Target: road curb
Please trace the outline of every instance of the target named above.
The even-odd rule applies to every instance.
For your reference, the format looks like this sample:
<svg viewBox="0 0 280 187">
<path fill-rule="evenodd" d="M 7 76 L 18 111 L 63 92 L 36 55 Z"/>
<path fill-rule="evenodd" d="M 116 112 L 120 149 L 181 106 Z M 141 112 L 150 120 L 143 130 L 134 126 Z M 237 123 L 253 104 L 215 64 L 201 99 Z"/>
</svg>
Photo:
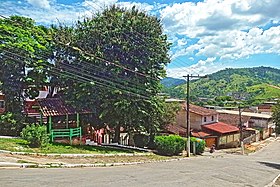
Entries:
<svg viewBox="0 0 280 187">
<path fill-rule="evenodd" d="M 0 162 L 0 168 L 25 168 L 36 167 L 37 164 L 27 163 L 20 163 L 4 162 Z"/>
<path fill-rule="evenodd" d="M 277 178 L 276 176 L 273 181 L 265 186 L 266 187 L 271 187 L 275 184 L 276 180 L 280 177 L 280 173 L 278 176 L 277 174 Z"/>
<path fill-rule="evenodd" d="M 192 158 L 177 158 L 175 159 L 162 160 L 152 161 L 134 162 L 115 163 L 105 163 L 87 164 L 69 164 L 57 163 L 43 164 L 25 163 L 12 163 L 6 162 L 8 163 L 2 162 L 0 162 L 0 169 L 5 168 L 77 168 L 96 167 L 109 167 L 118 166 L 135 165 L 149 163 L 171 162 L 175 161 L 186 160 L 191 159 Z"/>
<path fill-rule="evenodd" d="M 59 157 L 57 156 L 64 157 L 105 157 L 122 156 L 146 156 L 153 155 L 153 153 L 125 153 L 107 154 L 66 154 L 52 153 L 48 154 L 44 153 L 38 153 L 20 152 L 15 152 L 3 150 L 0 150 L 0 153 L 16 155 L 29 155 L 42 156 Z"/>
</svg>

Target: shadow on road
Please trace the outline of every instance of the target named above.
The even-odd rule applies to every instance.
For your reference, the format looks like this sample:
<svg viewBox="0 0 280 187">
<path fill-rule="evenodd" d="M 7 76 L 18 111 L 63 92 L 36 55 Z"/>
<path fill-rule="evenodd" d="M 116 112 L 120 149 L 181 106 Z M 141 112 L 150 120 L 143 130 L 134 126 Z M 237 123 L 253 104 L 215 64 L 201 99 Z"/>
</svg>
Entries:
<svg viewBox="0 0 280 187">
<path fill-rule="evenodd" d="M 259 163 L 269 167 L 274 168 L 280 170 L 280 164 L 276 163 L 266 162 L 259 162 Z"/>
</svg>

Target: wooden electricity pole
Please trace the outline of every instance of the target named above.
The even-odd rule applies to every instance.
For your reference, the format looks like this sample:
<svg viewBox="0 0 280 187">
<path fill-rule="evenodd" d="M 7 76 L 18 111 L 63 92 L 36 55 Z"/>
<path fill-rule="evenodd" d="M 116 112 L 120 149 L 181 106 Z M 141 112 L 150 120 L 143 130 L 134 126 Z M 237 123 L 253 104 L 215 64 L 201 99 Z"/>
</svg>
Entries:
<svg viewBox="0 0 280 187">
<path fill-rule="evenodd" d="M 186 78 L 187 78 L 187 98 L 186 100 L 187 104 L 186 108 L 187 114 L 186 118 L 187 130 L 187 135 L 186 133 L 187 141 L 186 148 L 187 153 L 187 157 L 190 157 L 190 88 L 189 86 L 190 78 L 206 78 L 207 76 L 191 75 L 188 74 L 187 76 L 182 76 Z"/>
</svg>

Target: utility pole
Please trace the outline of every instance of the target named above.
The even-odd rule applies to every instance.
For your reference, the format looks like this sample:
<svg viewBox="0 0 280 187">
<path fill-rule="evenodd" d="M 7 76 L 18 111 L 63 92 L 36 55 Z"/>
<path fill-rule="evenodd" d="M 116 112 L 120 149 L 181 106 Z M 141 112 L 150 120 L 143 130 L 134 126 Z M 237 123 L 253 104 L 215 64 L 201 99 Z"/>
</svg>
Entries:
<svg viewBox="0 0 280 187">
<path fill-rule="evenodd" d="M 242 116 L 241 112 L 242 114 L 240 103 L 238 104 L 239 112 L 239 122 L 240 136 L 240 142 L 241 152 L 242 156 L 244 153 L 244 149 L 243 138 L 243 134 L 242 130 L 243 130 L 242 120 Z"/>
<path fill-rule="evenodd" d="M 182 76 L 186 78 L 187 78 L 187 102 L 186 100 L 187 104 L 186 108 L 187 114 L 186 118 L 187 130 L 187 135 L 186 133 L 187 140 L 186 149 L 187 153 L 187 157 L 190 157 L 190 88 L 189 86 L 190 78 L 206 78 L 207 76 L 191 75 L 188 74 L 187 76 Z"/>
</svg>

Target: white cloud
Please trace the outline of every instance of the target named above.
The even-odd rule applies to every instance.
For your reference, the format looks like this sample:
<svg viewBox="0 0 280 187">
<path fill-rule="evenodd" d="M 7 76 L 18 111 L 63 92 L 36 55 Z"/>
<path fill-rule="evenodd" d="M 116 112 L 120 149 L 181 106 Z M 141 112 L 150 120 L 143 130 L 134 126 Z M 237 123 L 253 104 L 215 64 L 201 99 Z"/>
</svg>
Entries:
<svg viewBox="0 0 280 187">
<path fill-rule="evenodd" d="M 199 42 L 183 46 L 178 45 L 182 42 L 177 40 L 178 44 L 173 49 L 172 58 L 175 59 L 180 56 L 185 56 L 188 58 L 196 56 L 199 57 L 201 56 L 209 58 L 216 57 L 222 60 L 231 59 L 235 60 L 248 57 L 255 54 L 262 54 L 269 53 L 280 54 L 279 43 L 280 36 L 279 33 L 279 26 L 266 26 L 270 24 L 280 24 L 280 11 L 278 10 L 280 6 L 280 0 L 266 0 L 262 1 L 256 0 L 205 0 L 204 2 L 192 3 L 193 2 L 178 3 L 165 7 L 160 13 L 165 30 L 167 34 L 173 36 L 177 34 L 189 38 L 197 38 Z M 261 28 L 265 26 L 266 30 Z M 200 65 L 202 62 L 198 62 Z"/>
<path fill-rule="evenodd" d="M 167 69 L 167 76 L 170 77 L 182 78 L 184 75 L 189 74 L 195 74 L 204 75 L 212 73 L 218 70 L 220 70 L 224 68 L 224 66 L 219 65 L 219 66 L 214 64 L 214 63 L 216 60 L 215 56 L 211 58 L 207 58 L 206 60 L 199 60 L 197 64 L 192 65 L 188 67 L 178 68 L 171 68 Z"/>
<path fill-rule="evenodd" d="M 154 8 L 154 6 L 147 3 L 143 3 L 129 2 L 118 2 L 117 5 L 130 9 L 133 7 L 135 7 L 140 10 L 148 12 L 148 11 L 152 11 Z"/>
<path fill-rule="evenodd" d="M 51 7 L 50 4 L 50 0 L 27 0 L 28 3 L 36 7 L 45 9 L 49 9 Z"/>
</svg>

